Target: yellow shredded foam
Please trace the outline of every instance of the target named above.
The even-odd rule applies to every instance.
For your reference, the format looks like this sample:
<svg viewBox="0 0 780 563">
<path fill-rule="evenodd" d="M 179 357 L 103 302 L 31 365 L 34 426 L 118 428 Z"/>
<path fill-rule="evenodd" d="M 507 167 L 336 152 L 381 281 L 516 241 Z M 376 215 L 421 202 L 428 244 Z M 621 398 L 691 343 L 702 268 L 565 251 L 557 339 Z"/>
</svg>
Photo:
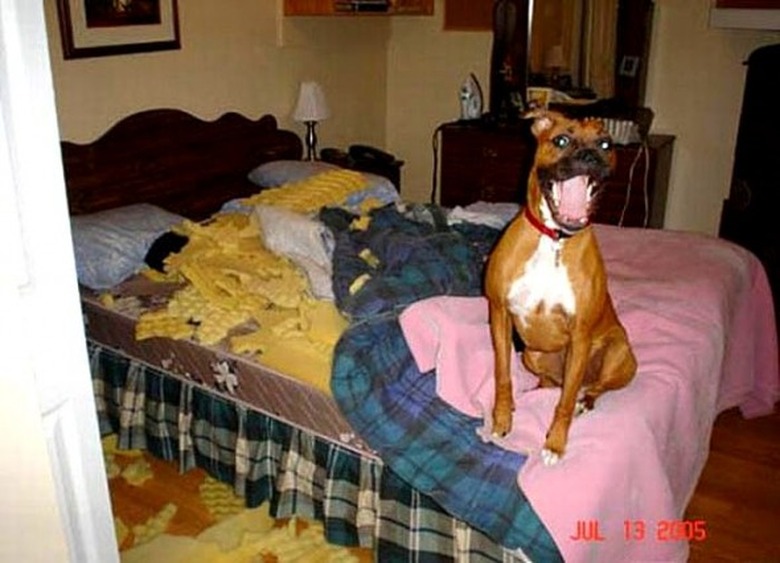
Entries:
<svg viewBox="0 0 780 563">
<path fill-rule="evenodd" d="M 362 288 L 371 278 L 370 274 L 364 273 L 353 281 L 350 285 L 348 289 L 350 295 L 354 295 L 359 292 Z"/>
<path fill-rule="evenodd" d="M 350 229 L 354 231 L 366 231 L 370 225 L 370 220 L 371 222 L 370 216 L 366 215 L 361 215 L 361 216 L 353 220 L 350 225 Z"/>
<path fill-rule="evenodd" d="M 368 214 L 371 210 L 387 205 L 379 199 L 372 197 L 368 197 L 361 202 L 359 206 L 359 210 L 361 214 Z"/>
<path fill-rule="evenodd" d="M 371 267 L 376 268 L 379 266 L 380 262 L 379 258 L 375 256 L 369 248 L 365 248 L 359 252 L 359 257 Z"/>
<path fill-rule="evenodd" d="M 175 515 L 178 509 L 176 505 L 168 502 L 160 512 L 150 518 L 143 524 L 133 526 L 132 531 L 135 538 L 135 545 L 140 545 L 158 536 L 164 532 L 168 525 Z"/>
<path fill-rule="evenodd" d="M 127 465 L 121 472 L 122 477 L 130 484 L 136 486 L 140 486 L 153 477 L 153 473 L 151 467 L 145 459 L 142 457 Z"/>
<path fill-rule="evenodd" d="M 207 476 L 201 484 L 199 488 L 199 496 L 204 504 L 215 519 L 219 521 L 223 520 L 228 517 L 242 512 L 245 508 L 245 502 L 243 498 L 236 495 L 233 492 L 227 485 L 209 476 Z"/>
<path fill-rule="evenodd" d="M 254 214 L 224 213 L 202 224 L 186 221 L 175 229 L 190 239 L 181 251 L 165 258 L 166 281 L 177 280 L 185 282 L 183 287 L 175 292 L 164 307 L 140 314 L 136 327 L 136 340 L 157 337 L 194 340 L 207 345 L 214 345 L 225 342 L 234 353 L 253 355 L 262 363 L 299 377 L 329 393 L 329 380 L 333 349 L 338 338 L 346 327 L 346 322 L 331 302 L 317 301 L 311 297 L 307 278 L 294 263 L 269 251 L 263 246 L 260 227 Z"/>
<path fill-rule="evenodd" d="M 115 517 L 114 520 L 115 535 L 116 535 L 118 545 L 121 546 L 129 536 L 130 530 L 126 524 L 119 518 Z"/>
<path fill-rule="evenodd" d="M 352 170 L 340 169 L 317 174 L 301 181 L 265 190 L 244 200 L 244 204 L 255 205 L 260 204 L 275 205 L 294 211 L 305 213 L 315 212 L 324 206 L 343 204 L 349 195 L 365 189 L 369 185 L 363 174 Z"/>
<path fill-rule="evenodd" d="M 140 272 L 143 276 L 152 281 L 157 282 L 161 282 L 175 281 L 177 280 L 176 276 L 170 276 L 164 273 L 149 267 L 144 267 Z"/>
<path fill-rule="evenodd" d="M 258 563 L 262 561 L 277 561 L 282 563 L 356 563 L 360 560 L 345 547 L 329 544 L 325 541 L 323 524 L 316 522 L 309 522 L 306 528 L 297 533 L 298 521 L 294 517 L 285 527 L 274 527 L 274 520 L 269 517 L 267 503 L 256 509 L 232 516 L 208 529 L 195 538 L 162 534 L 149 541 L 122 553 L 122 562 L 127 563 L 145 563 L 151 561 L 164 561 L 174 563 Z"/>
</svg>

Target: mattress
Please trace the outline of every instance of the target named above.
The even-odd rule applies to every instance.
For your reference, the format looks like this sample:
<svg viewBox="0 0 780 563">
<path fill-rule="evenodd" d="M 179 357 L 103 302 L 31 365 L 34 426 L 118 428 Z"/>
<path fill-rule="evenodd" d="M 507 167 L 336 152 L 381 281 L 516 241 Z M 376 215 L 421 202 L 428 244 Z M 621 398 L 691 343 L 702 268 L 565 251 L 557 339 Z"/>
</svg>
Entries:
<svg viewBox="0 0 780 563">
<path fill-rule="evenodd" d="M 142 308 L 131 296 L 124 305 L 121 299 L 107 306 L 96 292 L 82 290 L 82 306 L 85 324 L 89 338 L 104 346 L 141 361 L 150 366 L 194 383 L 214 393 L 252 408 L 369 457 L 376 457 L 375 453 L 354 433 L 330 394 L 290 376 L 239 355 L 231 353 L 224 344 L 205 346 L 192 341 L 165 338 L 135 339 L 135 328 L 138 316 Z"/>
</svg>

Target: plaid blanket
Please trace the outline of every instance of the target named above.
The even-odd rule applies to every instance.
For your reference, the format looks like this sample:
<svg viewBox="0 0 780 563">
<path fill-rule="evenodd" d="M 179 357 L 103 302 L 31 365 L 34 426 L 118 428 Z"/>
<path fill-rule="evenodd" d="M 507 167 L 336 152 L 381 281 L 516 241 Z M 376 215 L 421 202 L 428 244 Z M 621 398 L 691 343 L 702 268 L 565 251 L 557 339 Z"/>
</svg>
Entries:
<svg viewBox="0 0 780 563">
<path fill-rule="evenodd" d="M 465 521 L 508 549 L 520 549 L 534 561 L 558 561 L 562 559 L 551 537 L 517 484 L 517 474 L 526 457 L 483 442 L 475 432 L 482 420 L 470 418 L 447 405 L 435 393 L 435 373 L 420 374 L 407 347 L 397 317 L 404 307 L 415 301 L 435 295 L 480 295 L 484 260 L 499 232 L 492 229 L 465 225 L 457 229 L 449 228 L 433 206 L 423 210 L 428 222 L 406 217 L 390 206 L 374 213 L 368 230 L 356 232 L 330 217 L 324 217 L 336 234 L 334 257 L 334 290 L 338 304 L 354 321 L 341 339 L 335 352 L 331 386 L 335 398 L 354 429 L 402 479 L 432 498 L 454 516 Z M 360 276 L 368 279 L 356 293 L 349 290 Z M 368 247 L 375 259 L 369 265 L 362 257 Z"/>
<path fill-rule="evenodd" d="M 270 513 L 277 518 L 299 516 L 323 521 L 327 540 L 338 545 L 373 547 L 378 561 L 428 561 L 511 562 L 515 558 L 483 534 L 445 512 L 434 500 L 414 489 L 394 471 L 377 459 L 365 457 L 266 414 L 244 406 L 196 383 L 151 367 L 90 341 L 88 345 L 96 404 L 102 434 L 117 433 L 119 448 L 142 448 L 165 460 L 178 461 L 182 472 L 194 467 L 201 467 L 214 477 L 233 486 L 251 508 L 269 501 Z"/>
<path fill-rule="evenodd" d="M 450 229 L 442 210 L 435 206 L 418 206 L 403 214 L 391 205 L 372 211 L 370 224 L 366 230 L 351 229 L 352 216 L 342 209 L 324 208 L 319 217 L 334 232 L 335 244 L 333 260 L 333 287 L 337 305 L 354 323 L 384 315 L 397 315 L 408 305 L 418 300 L 436 295 L 480 295 L 483 263 L 498 234 L 496 229 L 467 223 Z M 354 283 L 361 278 L 365 280 L 360 290 L 355 292 Z"/>
</svg>

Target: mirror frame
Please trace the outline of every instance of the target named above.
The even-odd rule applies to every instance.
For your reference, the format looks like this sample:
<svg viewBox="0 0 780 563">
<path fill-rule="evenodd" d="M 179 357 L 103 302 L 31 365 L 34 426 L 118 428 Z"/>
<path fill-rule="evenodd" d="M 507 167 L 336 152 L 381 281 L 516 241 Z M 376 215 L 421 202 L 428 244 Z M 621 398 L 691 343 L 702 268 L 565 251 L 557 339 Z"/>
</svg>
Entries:
<svg viewBox="0 0 780 563">
<path fill-rule="evenodd" d="M 644 101 L 655 1 L 651 0 L 618 0 L 618 11 L 615 44 L 614 90 L 613 97 L 623 105 L 630 107 L 640 107 Z M 486 18 L 487 11 L 484 5 L 473 0 L 445 0 L 444 30 L 492 31 L 492 22 Z M 527 53 L 531 52 L 533 14 L 535 3 L 542 0 L 528 0 L 528 28 L 523 39 Z M 526 60 L 526 83 L 529 77 L 530 65 Z M 495 5 L 495 0 L 489 0 L 490 4 Z"/>
</svg>

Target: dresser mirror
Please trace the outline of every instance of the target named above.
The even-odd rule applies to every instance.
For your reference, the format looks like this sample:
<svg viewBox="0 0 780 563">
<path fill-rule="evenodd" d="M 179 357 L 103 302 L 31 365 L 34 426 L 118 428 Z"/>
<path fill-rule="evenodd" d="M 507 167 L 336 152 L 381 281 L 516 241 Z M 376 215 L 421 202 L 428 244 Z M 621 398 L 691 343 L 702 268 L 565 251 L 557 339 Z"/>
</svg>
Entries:
<svg viewBox="0 0 780 563">
<path fill-rule="evenodd" d="M 529 52 L 529 84 L 533 86 L 549 86 L 576 96 L 587 97 L 609 98 L 614 95 L 614 75 L 618 0 L 532 0 L 531 38 Z"/>
<path fill-rule="evenodd" d="M 529 86 L 550 86 L 574 97 L 597 98 L 617 98 L 624 106 L 634 107 L 642 105 L 643 100 L 654 4 L 652 0 L 516 0 L 510 3 L 529 12 L 527 18 L 530 34 L 514 33 L 512 40 L 525 42 L 522 49 L 505 48 L 508 53 L 522 51 L 528 54 L 524 68 L 517 68 L 515 73 L 525 73 Z M 445 0 L 444 30 L 493 30 L 493 12 L 498 5 L 505 4 L 503 0 Z"/>
</svg>

